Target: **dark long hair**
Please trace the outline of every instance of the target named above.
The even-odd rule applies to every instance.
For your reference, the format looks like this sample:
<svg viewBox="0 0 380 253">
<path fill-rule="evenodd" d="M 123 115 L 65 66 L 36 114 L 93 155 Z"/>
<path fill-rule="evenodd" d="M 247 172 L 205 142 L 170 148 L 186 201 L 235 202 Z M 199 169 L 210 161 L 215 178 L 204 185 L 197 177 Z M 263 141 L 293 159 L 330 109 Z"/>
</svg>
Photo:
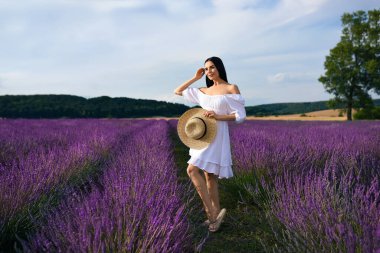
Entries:
<svg viewBox="0 0 380 253">
<path fill-rule="evenodd" d="M 224 80 L 224 81 L 228 83 L 226 71 L 223 63 L 221 59 L 218 57 L 213 56 L 205 60 L 205 63 L 209 61 L 211 61 L 215 66 L 219 73 L 220 78 Z M 206 83 L 207 87 L 209 87 L 213 86 L 213 81 L 211 81 L 206 75 Z"/>
</svg>

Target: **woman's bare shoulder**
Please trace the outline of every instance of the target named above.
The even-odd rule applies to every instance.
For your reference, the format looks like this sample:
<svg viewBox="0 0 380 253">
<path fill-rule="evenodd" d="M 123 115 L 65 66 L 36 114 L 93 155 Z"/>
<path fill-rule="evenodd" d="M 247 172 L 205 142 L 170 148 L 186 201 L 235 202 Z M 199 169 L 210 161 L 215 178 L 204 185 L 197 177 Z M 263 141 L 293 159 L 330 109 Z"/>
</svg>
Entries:
<svg viewBox="0 0 380 253">
<path fill-rule="evenodd" d="M 229 87 L 229 93 L 234 94 L 240 94 L 240 91 L 237 85 L 235 84 L 230 84 Z"/>
<path fill-rule="evenodd" d="M 206 87 L 200 87 L 199 90 L 203 92 L 204 94 L 205 92 L 208 88 Z"/>
</svg>

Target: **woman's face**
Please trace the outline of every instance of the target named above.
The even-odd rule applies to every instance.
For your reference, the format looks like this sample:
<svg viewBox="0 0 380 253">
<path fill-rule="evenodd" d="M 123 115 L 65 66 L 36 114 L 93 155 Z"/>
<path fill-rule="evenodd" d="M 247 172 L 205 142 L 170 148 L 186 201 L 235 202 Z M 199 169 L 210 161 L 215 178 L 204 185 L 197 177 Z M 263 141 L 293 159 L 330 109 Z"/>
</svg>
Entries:
<svg viewBox="0 0 380 253">
<path fill-rule="evenodd" d="M 217 69 L 212 61 L 207 61 L 205 64 L 205 73 L 207 77 L 211 80 L 216 80 L 214 79 L 219 78 L 219 73 Z"/>
</svg>

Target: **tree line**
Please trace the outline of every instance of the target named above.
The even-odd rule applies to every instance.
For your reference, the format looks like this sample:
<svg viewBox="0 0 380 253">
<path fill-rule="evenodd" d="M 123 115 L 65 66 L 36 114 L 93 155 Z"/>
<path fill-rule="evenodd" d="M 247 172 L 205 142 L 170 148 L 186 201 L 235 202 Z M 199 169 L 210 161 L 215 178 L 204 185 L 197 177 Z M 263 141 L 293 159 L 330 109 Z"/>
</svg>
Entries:
<svg viewBox="0 0 380 253">
<path fill-rule="evenodd" d="M 5 95 L 0 97 L 0 117 L 7 118 L 122 118 L 153 117 L 157 116 L 168 117 L 179 116 L 189 108 L 185 105 L 145 99 L 135 99 L 123 97 L 113 98 L 106 96 L 91 98 L 87 99 L 82 97 L 69 95 Z"/>
<path fill-rule="evenodd" d="M 185 105 L 152 100 L 127 98 L 126 97 L 112 98 L 106 96 L 91 98 L 87 99 L 79 96 L 67 95 L 5 95 L 0 97 L 0 117 L 3 118 L 130 118 L 153 117 L 178 117 L 191 107 Z M 248 116 L 261 116 L 278 115 L 297 114 L 329 109 L 327 101 L 319 101 L 317 102 L 277 103 L 253 106 L 247 106 L 246 111 Z M 357 119 L 374 118 L 373 115 L 365 115 L 358 113 Z M 380 98 L 373 101 L 375 105 L 380 106 Z M 377 118 L 380 118 L 380 112 L 377 112 Z M 344 109 L 344 105 L 338 108 Z"/>
</svg>

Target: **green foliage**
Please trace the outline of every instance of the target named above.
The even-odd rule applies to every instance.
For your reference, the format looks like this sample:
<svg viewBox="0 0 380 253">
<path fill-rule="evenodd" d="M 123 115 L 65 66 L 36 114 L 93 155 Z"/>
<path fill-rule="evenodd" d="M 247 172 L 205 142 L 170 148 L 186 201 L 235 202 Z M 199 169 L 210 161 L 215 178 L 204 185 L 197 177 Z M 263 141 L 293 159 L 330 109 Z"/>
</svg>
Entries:
<svg viewBox="0 0 380 253">
<path fill-rule="evenodd" d="M 247 115 L 252 116 L 258 116 L 258 117 L 262 116 L 277 115 L 296 114 L 329 109 L 325 101 L 318 101 L 320 102 L 286 103 L 277 103 L 264 105 L 252 106 L 246 107 Z"/>
<path fill-rule="evenodd" d="M 364 108 L 360 110 L 356 113 L 354 114 L 354 118 L 355 120 L 372 119 L 380 119 L 380 107 L 375 107 L 371 108 Z"/>
<path fill-rule="evenodd" d="M 105 96 L 87 99 L 81 97 L 68 95 L 32 95 L 28 96 L 24 95 L 20 96 L 5 95 L 0 97 L 0 117 L 9 118 L 99 118 L 128 118 L 141 117 L 164 116 L 166 117 L 179 116 L 189 108 L 184 105 L 151 100 L 125 98 L 121 97 L 117 98 L 112 98 Z"/>
<path fill-rule="evenodd" d="M 9 118 L 130 118 L 162 116 L 169 117 L 177 117 L 190 108 L 184 105 L 150 100 L 134 99 L 121 97 L 117 98 L 112 98 L 105 96 L 87 99 L 82 97 L 67 95 L 44 95 L 16 96 L 6 95 L 0 97 L 0 117 Z M 278 103 L 254 106 L 247 106 L 246 111 L 248 116 L 259 116 L 295 114 L 328 109 L 328 101 L 320 101 L 318 102 L 290 103 Z M 374 105 L 380 105 L 380 99 L 373 100 Z M 343 108 L 345 105 L 333 105 L 337 108 Z"/>
<path fill-rule="evenodd" d="M 327 92 L 333 94 L 334 98 L 329 102 L 329 106 L 333 107 L 339 105 L 344 105 L 347 109 L 347 118 L 351 120 L 352 109 L 372 107 L 373 105 L 369 92 L 371 90 L 380 95 L 380 10 L 372 10 L 367 13 L 363 11 L 358 11 L 351 14 L 346 13 L 341 17 L 343 27 L 341 40 L 334 48 L 330 50 L 330 55 L 327 56 L 324 64 L 326 73 L 318 79 L 324 86 Z"/>
</svg>

